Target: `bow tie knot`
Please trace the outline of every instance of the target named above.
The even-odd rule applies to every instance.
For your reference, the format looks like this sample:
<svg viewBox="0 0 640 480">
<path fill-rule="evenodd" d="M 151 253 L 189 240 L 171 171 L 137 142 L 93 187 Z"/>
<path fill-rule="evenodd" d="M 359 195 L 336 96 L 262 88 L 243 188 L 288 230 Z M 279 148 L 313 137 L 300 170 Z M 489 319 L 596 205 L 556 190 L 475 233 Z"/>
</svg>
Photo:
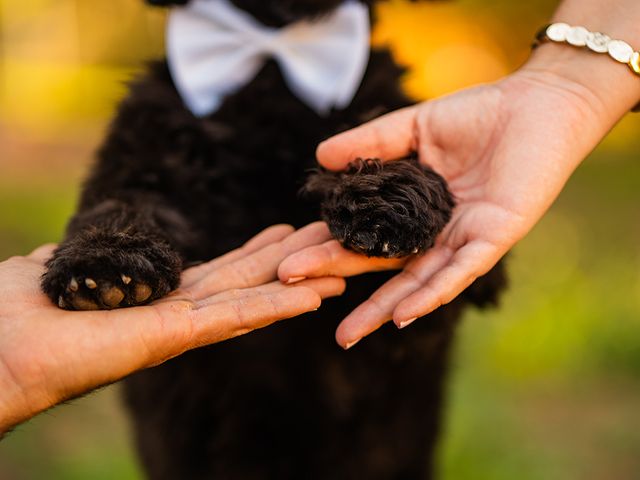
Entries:
<svg viewBox="0 0 640 480">
<path fill-rule="evenodd" d="M 282 32 L 275 31 L 265 35 L 261 40 L 260 46 L 265 53 L 270 54 L 276 56 L 284 52 L 286 48 L 286 44 L 282 40 Z"/>
<path fill-rule="evenodd" d="M 217 110 L 226 96 L 234 93 L 252 80 L 269 56 L 274 58 L 280 66 L 286 83 L 291 91 L 319 114 L 327 114 L 333 107 L 344 108 L 351 102 L 361 82 L 368 61 L 369 49 L 369 17 L 367 8 L 359 2 L 347 1 L 329 15 L 314 22 L 303 20 L 278 29 L 266 27 L 245 12 L 238 9 L 227 0 L 192 0 L 188 6 L 175 8 L 169 18 L 167 37 L 167 56 L 174 82 L 185 103 L 195 115 L 204 116 Z"/>
</svg>

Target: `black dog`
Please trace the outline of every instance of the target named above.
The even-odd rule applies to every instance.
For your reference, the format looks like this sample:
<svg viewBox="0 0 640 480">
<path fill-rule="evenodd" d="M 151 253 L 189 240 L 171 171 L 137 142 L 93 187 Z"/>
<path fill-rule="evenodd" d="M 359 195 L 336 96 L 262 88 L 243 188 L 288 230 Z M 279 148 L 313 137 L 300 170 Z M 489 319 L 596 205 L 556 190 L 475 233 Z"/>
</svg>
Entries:
<svg viewBox="0 0 640 480">
<path fill-rule="evenodd" d="M 277 63 L 269 61 L 248 85 L 227 98 L 216 113 L 199 119 L 185 108 L 164 62 L 153 64 L 122 103 L 94 168 L 84 187 L 78 212 L 69 224 L 67 237 L 50 261 L 42 283 L 46 293 L 64 309 L 113 308 L 147 303 L 177 288 L 182 267 L 192 262 L 210 259 L 237 246 L 265 227 L 280 222 L 301 226 L 317 219 L 317 198 L 322 199 L 322 214 L 336 237 L 347 247 L 372 256 L 399 256 L 425 251 L 449 219 L 454 203 L 441 177 L 411 158 L 383 165 L 373 160 L 358 161 L 344 174 L 321 172 L 310 178 L 304 199 L 297 195 L 315 161 L 314 150 L 320 140 L 410 102 L 398 87 L 401 70 L 386 51 L 374 51 L 363 81 L 351 105 L 322 118 L 288 91 Z M 433 473 L 433 449 L 439 432 L 443 387 L 454 329 L 465 304 L 492 305 L 505 280 L 499 266 L 454 301 L 403 331 L 387 325 L 347 353 L 336 347 L 332 336 L 338 322 L 392 274 L 373 274 L 350 280 L 346 294 L 305 318 L 282 323 L 235 340 L 190 352 L 161 366 L 136 374 L 126 381 L 126 396 L 134 418 L 138 448 L 151 479 L 235 479 L 296 478 L 367 479 L 430 478 Z M 265 25 L 278 26 L 332 11 L 342 0 L 233 0 Z M 185 4 L 189 0 L 149 0 L 155 4 Z"/>
</svg>

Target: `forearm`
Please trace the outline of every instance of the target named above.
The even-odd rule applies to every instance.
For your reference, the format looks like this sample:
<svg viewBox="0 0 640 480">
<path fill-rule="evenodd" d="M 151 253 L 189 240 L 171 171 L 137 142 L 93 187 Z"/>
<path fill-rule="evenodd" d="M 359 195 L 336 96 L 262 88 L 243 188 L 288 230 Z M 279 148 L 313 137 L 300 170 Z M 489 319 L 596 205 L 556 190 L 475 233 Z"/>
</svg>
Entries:
<svg viewBox="0 0 640 480">
<path fill-rule="evenodd" d="M 566 80 L 575 90 L 576 96 L 583 96 L 583 100 L 589 103 L 598 118 L 598 129 L 603 135 L 632 108 L 640 101 L 640 76 L 636 75 L 625 65 L 615 61 L 606 54 L 599 54 L 565 44 L 557 44 L 548 41 L 537 49 L 523 68 L 524 73 L 533 73 L 550 77 L 557 76 L 560 82 Z M 549 22 L 564 22 L 574 26 L 585 26 L 588 30 L 602 32 L 615 39 L 624 40 L 637 50 L 640 49 L 640 4 L 637 0 L 564 0 Z"/>
</svg>

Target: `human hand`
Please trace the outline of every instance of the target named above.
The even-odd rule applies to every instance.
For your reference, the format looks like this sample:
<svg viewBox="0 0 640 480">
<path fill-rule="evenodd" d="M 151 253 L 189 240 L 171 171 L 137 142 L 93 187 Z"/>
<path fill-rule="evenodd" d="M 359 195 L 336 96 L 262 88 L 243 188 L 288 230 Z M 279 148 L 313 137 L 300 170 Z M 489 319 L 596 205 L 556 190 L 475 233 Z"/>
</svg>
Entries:
<svg viewBox="0 0 640 480">
<path fill-rule="evenodd" d="M 429 165 L 446 179 L 457 202 L 452 218 L 432 249 L 424 255 L 411 257 L 400 261 L 365 257 L 345 250 L 334 240 L 299 251 L 280 264 L 278 275 L 283 282 L 326 275 L 349 276 L 375 270 L 405 268 L 343 320 L 336 333 L 337 342 L 346 349 L 391 319 L 401 328 L 453 299 L 478 277 L 488 272 L 507 251 L 531 229 L 553 202 L 574 170 L 621 116 L 602 102 L 598 82 L 587 78 L 584 83 L 534 59 L 527 67 L 494 84 L 477 87 L 395 112 L 332 138 L 320 145 L 317 152 L 318 162 L 330 169 L 342 169 L 356 157 L 394 160 L 415 151 L 421 161 Z M 554 59 L 550 63 L 568 69 L 576 66 Z M 576 71 L 585 76 L 584 65 Z M 574 53 L 559 52 L 560 57 Z"/>
<path fill-rule="evenodd" d="M 41 247 L 26 257 L 14 257 L 0 264 L 0 435 L 12 426 L 60 402 L 99 386 L 114 382 L 137 370 L 159 364 L 190 349 L 218 342 L 318 308 L 322 298 L 342 294 L 345 280 L 338 278 L 326 278 L 306 281 L 292 287 L 276 282 L 276 269 L 281 260 L 292 252 L 330 238 L 325 224 L 315 223 L 295 232 L 291 227 L 282 225 L 269 228 L 251 240 L 241 248 L 212 261 L 184 271 L 181 289 L 148 306 L 107 311 L 70 312 L 58 308 L 40 291 L 39 280 L 44 270 L 44 262 L 52 254 L 53 246 Z"/>
</svg>

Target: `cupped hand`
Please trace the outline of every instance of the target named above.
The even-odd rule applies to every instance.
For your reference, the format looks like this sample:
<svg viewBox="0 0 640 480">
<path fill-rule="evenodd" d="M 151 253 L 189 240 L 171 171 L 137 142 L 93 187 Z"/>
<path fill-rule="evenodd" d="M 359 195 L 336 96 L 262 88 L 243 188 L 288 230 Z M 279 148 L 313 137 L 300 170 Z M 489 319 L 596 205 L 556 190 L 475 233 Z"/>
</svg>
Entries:
<svg viewBox="0 0 640 480">
<path fill-rule="evenodd" d="M 478 277 L 488 272 L 507 251 L 530 230 L 554 201 L 572 172 L 609 129 L 598 120 L 598 99 L 581 84 L 533 70 L 524 69 L 494 84 L 477 87 L 395 112 L 332 138 L 320 145 L 317 151 L 318 161 L 328 169 L 341 169 L 357 157 L 376 157 L 386 160 L 401 158 L 415 150 L 421 162 L 429 165 L 446 179 L 457 203 L 452 219 L 437 240 L 435 246 L 424 255 L 398 260 L 368 258 L 345 250 L 334 240 L 307 248 L 288 257 L 279 267 L 279 277 L 284 282 L 327 275 L 348 276 L 375 270 L 403 268 L 400 272 L 343 320 L 336 333 L 337 342 L 346 349 L 391 319 L 400 327 L 407 326 L 416 319 L 451 301 Z"/>
<path fill-rule="evenodd" d="M 148 306 L 107 311 L 71 312 L 59 309 L 38 289 L 45 262 L 54 246 L 41 247 L 26 257 L 15 257 L 0 264 L 0 405 L 0 434 L 10 427 L 63 400 L 74 397 L 95 387 L 113 382 L 137 370 L 159 364 L 190 349 L 222 341 L 318 308 L 323 298 L 342 294 L 345 280 L 338 278 L 324 278 L 302 282 L 294 286 L 283 285 L 276 278 L 276 267 L 287 255 L 330 237 L 325 224 L 315 223 L 295 232 L 290 226 L 279 225 L 266 230 L 239 249 L 217 259 L 184 272 L 182 288 Z"/>
</svg>

